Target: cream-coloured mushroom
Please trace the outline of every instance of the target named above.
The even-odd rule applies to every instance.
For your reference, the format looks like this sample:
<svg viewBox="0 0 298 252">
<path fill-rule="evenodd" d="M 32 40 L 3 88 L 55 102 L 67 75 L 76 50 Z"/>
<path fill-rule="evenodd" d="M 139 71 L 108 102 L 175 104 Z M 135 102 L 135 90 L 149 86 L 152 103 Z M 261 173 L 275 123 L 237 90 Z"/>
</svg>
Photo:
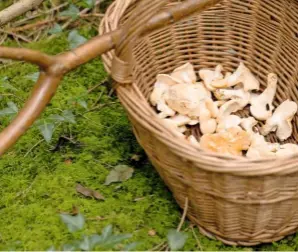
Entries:
<svg viewBox="0 0 298 252">
<path fill-rule="evenodd" d="M 258 158 L 271 157 L 275 156 L 277 151 L 279 150 L 279 144 L 277 143 L 272 143 L 266 142 L 265 138 L 263 136 L 258 133 L 255 133 L 251 135 L 251 145 L 248 150 L 246 154 L 247 157 L 250 158 Z"/>
<path fill-rule="evenodd" d="M 229 77 L 227 87 L 231 87 L 241 83 L 243 83 L 244 90 L 247 92 L 248 91 L 255 90 L 259 90 L 260 86 L 260 84 L 256 77 L 252 74 L 250 70 L 245 66 L 243 62 L 240 62 L 239 66 L 235 72 Z"/>
<path fill-rule="evenodd" d="M 214 88 L 225 88 L 229 87 L 229 80 L 232 74 L 233 73 L 228 72 L 224 75 L 226 76 L 222 79 L 220 79 L 212 81 L 211 86 Z"/>
<path fill-rule="evenodd" d="M 165 95 L 165 100 L 169 107 L 179 113 L 183 115 L 187 115 L 191 117 L 199 117 L 199 106 L 200 102 L 206 98 L 211 96 L 210 92 L 202 85 L 202 84 L 198 83 L 193 85 L 178 84 L 170 87 L 167 91 Z"/>
<path fill-rule="evenodd" d="M 274 108 L 273 103 L 272 105 L 276 92 L 278 79 L 276 74 L 272 73 L 271 72 L 268 76 L 268 83 L 267 87 L 264 91 L 263 93 L 258 96 L 254 95 L 252 95 L 251 100 L 251 105 L 250 110 L 251 114 L 257 119 L 260 120 L 267 120 L 271 115 L 272 117 L 272 112 Z"/>
<path fill-rule="evenodd" d="M 250 101 L 250 92 L 245 91 L 241 86 L 239 86 L 233 89 L 218 89 L 214 91 L 214 96 L 219 100 L 227 100 L 231 99 L 234 100 L 238 100 L 244 108 Z"/>
<path fill-rule="evenodd" d="M 200 145 L 196 138 L 192 135 L 191 135 L 187 137 L 186 136 L 186 140 L 192 144 L 197 147 L 200 147 Z"/>
<path fill-rule="evenodd" d="M 279 140 L 283 141 L 287 139 L 291 136 L 292 132 L 292 124 L 291 122 L 294 116 L 297 112 L 297 104 L 294 102 L 289 100 L 285 100 L 281 105 L 279 105 L 271 117 L 267 120 L 265 125 L 262 127 L 262 131 L 261 131 L 263 135 L 267 135 L 271 132 L 275 132 L 276 130 L 276 134 L 279 139 Z"/>
<path fill-rule="evenodd" d="M 183 120 L 183 118 L 165 118 L 167 119 L 162 119 L 163 121 L 167 126 L 175 135 L 180 136 L 178 137 L 184 136 L 183 134 L 187 129 L 185 125 L 185 120 Z"/>
<path fill-rule="evenodd" d="M 200 77 L 203 81 L 205 86 L 208 90 L 213 91 L 217 89 L 211 85 L 213 81 L 222 80 L 224 77 L 222 73 L 223 69 L 222 65 L 217 65 L 214 71 L 209 69 L 202 69 L 199 71 L 199 75 Z"/>
<path fill-rule="evenodd" d="M 176 68 L 171 75 L 171 77 L 175 79 L 178 83 L 183 84 L 195 84 L 197 79 L 197 78 L 193 65 L 190 63 L 186 63 L 180 67 Z"/>
<path fill-rule="evenodd" d="M 212 118 L 212 111 L 209 110 L 207 105 L 210 100 L 206 99 L 202 101 L 201 100 L 199 107 L 199 113 L 200 129 L 203 135 L 204 134 L 211 134 L 215 132 L 217 127 L 217 124 L 216 119 Z"/>
<path fill-rule="evenodd" d="M 219 133 L 211 134 L 207 134 L 201 137 L 200 144 L 201 148 L 215 152 L 223 154 L 227 154 L 239 156 L 242 156 L 242 151 L 248 149 L 250 145 L 250 138 L 247 132 L 244 131 L 239 127 L 235 128 L 230 128 L 225 131 Z"/>
<path fill-rule="evenodd" d="M 166 118 L 166 117 L 175 115 L 175 111 L 167 106 L 166 102 L 165 101 L 165 95 L 170 87 L 171 86 L 176 85 L 177 83 L 171 76 L 163 74 L 159 74 L 158 76 L 157 74 L 157 80 L 154 86 L 153 92 L 152 93 L 150 97 L 150 101 L 153 106 L 157 106 L 157 110 L 162 112 L 158 115 L 161 118 Z"/>
<path fill-rule="evenodd" d="M 252 135 L 256 133 L 254 132 L 253 129 L 258 123 L 258 121 L 256 121 L 254 117 L 247 117 L 249 118 L 245 118 L 241 120 L 240 126 L 247 132 L 252 136 Z"/>
<path fill-rule="evenodd" d="M 283 144 L 285 145 L 280 145 L 280 147 L 278 151 L 276 152 L 276 156 L 279 157 L 284 157 L 289 155 L 298 154 L 298 145 L 294 144 Z"/>
<path fill-rule="evenodd" d="M 242 102 L 238 100 L 230 100 L 222 105 L 219 110 L 218 117 L 217 117 L 219 122 L 220 121 L 227 117 L 233 113 L 237 112 L 238 111 L 243 109 L 244 108 Z"/>
<path fill-rule="evenodd" d="M 241 122 L 241 118 L 239 116 L 235 115 L 230 115 L 226 117 L 219 121 L 216 132 L 221 132 L 226 130 L 230 128 L 235 128 L 239 126 Z"/>
</svg>

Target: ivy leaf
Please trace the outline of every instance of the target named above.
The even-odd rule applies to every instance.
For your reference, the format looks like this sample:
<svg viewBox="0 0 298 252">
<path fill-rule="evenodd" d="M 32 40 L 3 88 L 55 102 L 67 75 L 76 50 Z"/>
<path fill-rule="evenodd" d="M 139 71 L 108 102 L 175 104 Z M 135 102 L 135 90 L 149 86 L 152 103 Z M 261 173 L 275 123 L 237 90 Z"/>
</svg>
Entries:
<svg viewBox="0 0 298 252">
<path fill-rule="evenodd" d="M 90 250 L 93 250 L 95 246 L 96 246 L 101 243 L 102 243 L 102 236 L 98 235 L 92 235 L 89 237 L 90 247 L 91 247 Z"/>
<path fill-rule="evenodd" d="M 39 72 L 35 72 L 35 73 L 30 74 L 26 76 L 26 78 L 34 82 L 36 82 L 38 80 L 40 72 L 39 74 Z"/>
<path fill-rule="evenodd" d="M 60 214 L 61 220 L 65 223 L 68 228 L 68 229 L 70 232 L 74 232 L 80 230 L 84 227 L 85 221 L 84 215 L 80 214 L 73 216 L 65 214 Z"/>
<path fill-rule="evenodd" d="M 54 115 L 50 115 L 49 118 L 51 120 L 55 122 L 61 122 L 65 121 L 65 118 L 59 115 L 55 114 Z"/>
<path fill-rule="evenodd" d="M 48 31 L 48 33 L 54 35 L 52 34 L 57 34 L 62 32 L 63 30 L 62 26 L 57 23 L 55 23 L 53 27 Z"/>
<path fill-rule="evenodd" d="M 103 242 L 103 246 L 108 247 L 115 247 L 113 246 L 117 245 L 123 241 L 128 239 L 132 237 L 132 235 L 130 234 L 120 234 L 118 235 L 113 235 L 109 237 L 107 241 Z"/>
<path fill-rule="evenodd" d="M 129 244 L 128 244 L 124 247 L 123 251 L 129 251 L 137 249 L 135 248 L 141 243 L 139 242 L 134 242 Z"/>
<path fill-rule="evenodd" d="M 38 128 L 46 141 L 47 142 L 49 143 L 51 141 L 52 137 L 55 127 L 56 126 L 52 123 L 48 123 L 47 121 L 43 120 L 42 124 L 39 125 Z"/>
<path fill-rule="evenodd" d="M 84 100 L 79 99 L 78 101 L 77 99 L 77 103 L 82 107 L 86 109 L 88 109 L 88 106 L 86 101 Z"/>
<path fill-rule="evenodd" d="M 170 248 L 170 249 L 175 251 L 179 250 L 183 248 L 187 239 L 187 234 L 180 232 L 179 232 L 176 230 L 169 230 L 167 237 Z"/>
<path fill-rule="evenodd" d="M 87 41 L 87 39 L 79 34 L 77 30 L 73 30 L 69 33 L 68 37 L 68 41 L 70 45 L 70 48 L 73 49 L 79 46 Z"/>
<path fill-rule="evenodd" d="M 68 9 L 60 13 L 60 16 L 65 16 L 70 17 L 74 20 L 78 18 L 79 16 L 80 11 L 79 10 L 74 4 L 71 4 Z"/>
<path fill-rule="evenodd" d="M 84 2 L 88 7 L 89 8 L 93 8 L 95 4 L 95 0 L 84 0 Z"/>
<path fill-rule="evenodd" d="M 74 124 L 76 123 L 75 118 L 75 117 L 72 111 L 68 110 L 64 110 L 62 113 L 62 116 L 66 122 L 69 122 Z"/>
<path fill-rule="evenodd" d="M 134 170 L 134 169 L 126 165 L 119 165 L 115 167 L 114 168 L 114 169 L 110 171 L 109 175 L 106 178 L 105 185 L 110 185 L 111 183 L 118 182 L 123 182 L 127 180 L 132 177 Z"/>
<path fill-rule="evenodd" d="M 79 247 L 79 248 L 84 251 L 88 251 L 92 250 L 90 242 L 90 238 L 89 240 L 88 236 L 84 236 L 82 241 L 80 242 Z"/>
<path fill-rule="evenodd" d="M 3 109 L 4 110 L 0 110 L 0 116 L 4 116 L 15 115 L 18 111 L 18 109 L 15 103 L 11 102 L 9 102 L 7 103 L 8 107 Z"/>
<path fill-rule="evenodd" d="M 102 240 L 105 241 L 109 238 L 108 237 L 112 235 L 112 226 L 111 224 L 109 225 L 104 228 L 103 227 L 102 234 Z"/>
</svg>

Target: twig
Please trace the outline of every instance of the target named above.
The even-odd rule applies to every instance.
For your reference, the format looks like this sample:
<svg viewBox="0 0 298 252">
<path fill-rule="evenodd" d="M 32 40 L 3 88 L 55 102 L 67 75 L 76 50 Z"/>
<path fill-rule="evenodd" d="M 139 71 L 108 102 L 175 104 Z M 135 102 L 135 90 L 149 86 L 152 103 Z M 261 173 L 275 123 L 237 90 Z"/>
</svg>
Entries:
<svg viewBox="0 0 298 252">
<path fill-rule="evenodd" d="M 200 251 L 203 251 L 203 249 L 197 236 L 194 230 L 193 226 L 191 226 L 192 232 L 195 239 L 197 243 L 198 247 Z"/>
<path fill-rule="evenodd" d="M 88 94 L 89 94 L 95 90 L 95 89 L 104 84 L 107 80 L 107 79 L 106 77 L 103 81 L 94 86 L 88 90 Z"/>
<path fill-rule="evenodd" d="M 38 146 L 38 145 L 44 141 L 46 140 L 43 139 L 39 141 L 34 145 L 34 146 L 30 148 L 26 154 L 25 153 L 24 157 L 27 157 L 32 150 Z"/>
<path fill-rule="evenodd" d="M 5 9 L 0 12 L 0 25 L 2 26 L 7 23 L 11 21 L 13 19 L 19 16 L 20 16 L 30 10 L 42 3 L 43 0 L 19 0 L 19 1 Z"/>
<path fill-rule="evenodd" d="M 183 215 L 182 215 L 179 225 L 177 229 L 178 233 L 180 231 L 183 225 L 184 224 L 188 209 L 188 197 L 186 197 L 185 202 Z"/>
<path fill-rule="evenodd" d="M 23 36 L 21 35 L 19 35 L 13 32 L 8 31 L 1 29 L 0 28 L 0 32 L 2 32 L 15 37 L 18 38 L 19 38 L 28 43 L 32 42 L 31 41 Z"/>
<path fill-rule="evenodd" d="M 117 104 L 120 102 L 118 101 L 116 102 L 112 102 L 104 104 L 101 104 L 97 106 L 93 107 L 85 112 L 85 114 L 98 109 L 102 109 L 102 108 L 110 105 Z"/>
</svg>

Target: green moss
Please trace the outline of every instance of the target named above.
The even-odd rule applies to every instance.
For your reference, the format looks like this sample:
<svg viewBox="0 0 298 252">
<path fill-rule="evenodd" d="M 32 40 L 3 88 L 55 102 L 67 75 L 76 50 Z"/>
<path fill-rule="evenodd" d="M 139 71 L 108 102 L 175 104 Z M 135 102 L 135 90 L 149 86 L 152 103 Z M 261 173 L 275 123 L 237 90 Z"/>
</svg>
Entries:
<svg viewBox="0 0 298 252">
<path fill-rule="evenodd" d="M 96 59 L 90 63 L 81 67 L 67 76 L 63 81 L 55 97 L 43 115 L 43 118 L 61 110 L 70 109 L 74 111 L 77 123 L 73 125 L 63 124 L 56 129 L 51 144 L 42 142 L 28 154 L 27 152 L 43 138 L 36 127 L 32 127 L 20 141 L 5 155 L 0 160 L 0 249 L 37 250 L 45 250 L 53 245 L 57 247 L 79 237 L 83 232 L 71 235 L 59 218 L 59 211 L 67 212 L 71 210 L 73 205 L 77 206 L 87 219 L 85 234 L 92 234 L 98 232 L 108 224 L 113 224 L 116 233 L 133 233 L 133 238 L 129 241 L 137 241 L 142 242 L 138 249 L 148 250 L 165 240 L 168 230 L 177 227 L 181 214 L 180 210 L 157 173 L 149 163 L 134 137 L 129 123 L 123 109 L 116 98 L 108 95 L 108 88 L 103 84 L 88 95 L 84 95 L 86 91 L 102 81 L 107 77 L 100 59 Z M 0 69 L 0 78 L 7 76 L 11 84 L 19 89 L 13 92 L 17 97 L 3 97 L 0 103 L 0 109 L 9 101 L 13 101 L 21 107 L 20 98 L 24 100 L 34 84 L 25 77 L 37 71 L 36 67 L 21 63 L 17 63 L 11 66 Z M 133 178 L 121 184 L 103 185 L 105 178 L 113 166 L 119 164 L 126 164 L 131 165 L 136 169 Z M 28 46 L 53 54 L 58 53 L 67 49 L 68 45 L 65 34 L 51 41 L 43 41 Z M 98 201 L 84 198 L 77 194 L 75 190 L 76 183 L 80 183 L 85 186 L 99 191 L 106 197 L 105 201 Z M 225 246 L 220 242 L 208 239 L 195 230 L 203 250 L 239 250 L 244 249 Z M 257 248 L 269 250 L 296 250 L 298 237 L 294 236 L 281 242 Z M 72 101 L 83 95 L 90 108 L 101 94 L 100 104 L 111 104 L 88 113 Z M 57 152 L 50 151 L 62 135 L 72 137 L 78 144 L 65 143 Z M 197 243 L 190 230 L 188 230 L 188 239 L 184 250 L 194 250 L 198 249 Z M 135 154 L 141 155 L 141 161 L 137 162 L 130 159 Z M 158 233 L 152 237 L 147 234 L 152 228 Z M 5 126 L 10 120 L 5 117 L 2 122 Z M 103 220 L 93 220 L 97 216 L 101 216 Z M 188 227 L 190 223 L 185 223 L 184 228 Z"/>
</svg>

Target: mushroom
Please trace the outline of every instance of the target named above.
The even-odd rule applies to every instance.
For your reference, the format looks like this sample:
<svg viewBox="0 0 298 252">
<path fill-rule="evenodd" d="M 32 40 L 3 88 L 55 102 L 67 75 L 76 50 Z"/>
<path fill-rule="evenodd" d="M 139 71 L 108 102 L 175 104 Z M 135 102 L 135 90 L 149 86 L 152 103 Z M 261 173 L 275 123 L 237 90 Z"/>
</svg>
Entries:
<svg viewBox="0 0 298 252">
<path fill-rule="evenodd" d="M 179 113 L 183 115 L 187 115 L 193 117 L 199 117 L 199 107 L 200 101 L 204 100 L 206 97 L 210 97 L 211 95 L 209 91 L 205 89 L 205 87 L 200 83 L 192 85 L 178 84 L 170 87 L 167 91 L 165 95 L 165 100 L 169 107 Z"/>
<path fill-rule="evenodd" d="M 272 143 L 266 142 L 265 137 L 259 134 L 259 133 L 255 133 L 251 135 L 251 145 L 246 154 L 247 157 L 250 158 L 255 158 L 270 157 L 275 156 L 279 148 L 279 144 L 277 143 Z"/>
<path fill-rule="evenodd" d="M 253 131 L 253 127 L 254 127 L 258 124 L 258 120 L 257 122 L 254 117 L 247 117 L 249 118 L 245 118 L 241 120 L 240 126 L 247 132 L 252 136 L 252 135 L 256 133 Z"/>
<path fill-rule="evenodd" d="M 272 73 L 271 72 L 268 76 L 268 83 L 267 87 L 262 94 L 258 96 L 254 95 L 251 98 L 251 104 L 250 111 L 251 113 L 256 119 L 261 120 L 267 120 L 272 114 L 274 107 L 272 104 L 273 101 L 276 93 L 278 79 L 276 74 Z"/>
<path fill-rule="evenodd" d="M 230 128 L 225 131 L 219 133 L 211 134 L 207 134 L 201 137 L 200 143 L 200 147 L 203 149 L 223 154 L 227 154 L 239 156 L 242 156 L 242 151 L 248 149 L 250 145 L 250 139 L 249 134 L 238 127 L 234 128 Z"/>
<path fill-rule="evenodd" d="M 186 63 L 180 67 L 176 68 L 171 75 L 171 77 L 175 79 L 178 83 L 183 84 L 192 84 L 196 83 L 197 78 L 193 65 L 190 63 Z"/>
<path fill-rule="evenodd" d="M 217 124 L 216 119 L 212 118 L 212 113 L 213 115 L 215 111 L 209 110 L 208 107 L 208 103 L 210 108 L 211 104 L 209 103 L 213 100 L 206 99 L 202 101 L 201 102 L 199 106 L 199 113 L 200 129 L 203 135 L 204 134 L 210 134 L 215 132 L 217 127 Z"/>
<path fill-rule="evenodd" d="M 240 86 L 239 86 L 234 89 L 218 89 L 214 91 L 214 96 L 219 100 L 228 100 L 230 99 L 237 100 L 242 103 L 243 109 L 250 101 L 250 93 L 246 91 Z"/>
<path fill-rule="evenodd" d="M 279 149 L 276 153 L 277 158 L 278 157 L 282 157 L 290 155 L 297 154 L 298 152 L 298 145 L 294 144 L 283 144 L 285 145 L 281 145 Z"/>
<path fill-rule="evenodd" d="M 153 106 L 157 106 L 157 110 L 162 112 L 159 115 L 160 118 L 166 118 L 166 117 L 175 115 L 175 111 L 168 107 L 165 101 L 165 95 L 170 87 L 171 86 L 176 85 L 177 83 L 171 76 L 163 74 L 159 74 L 158 76 L 157 74 L 157 80 L 154 86 L 154 88 L 152 93 L 150 97 L 150 101 Z"/>
<path fill-rule="evenodd" d="M 259 90 L 260 86 L 260 83 L 247 67 L 245 66 L 243 62 L 240 62 L 239 66 L 235 72 L 230 76 L 228 80 L 228 85 L 225 87 L 231 87 L 236 85 L 240 83 L 243 83 L 244 90 L 247 92 L 248 91 L 255 90 Z"/>
<path fill-rule="evenodd" d="M 185 139 L 192 144 L 198 147 L 200 147 L 200 145 L 196 138 L 192 135 L 189 136 Z"/>
<path fill-rule="evenodd" d="M 218 117 L 217 117 L 219 122 L 220 121 L 227 117 L 233 113 L 237 112 L 238 111 L 243 109 L 243 105 L 241 101 L 237 100 L 230 100 L 222 105 L 219 110 Z"/>
<path fill-rule="evenodd" d="M 229 87 L 229 80 L 232 74 L 233 73 L 228 72 L 224 75 L 226 76 L 222 79 L 220 79 L 212 81 L 211 86 L 214 88 L 225 88 Z"/>
<path fill-rule="evenodd" d="M 209 69 L 202 69 L 199 71 L 199 75 L 201 79 L 202 79 L 204 83 L 206 88 L 211 91 L 214 91 L 216 88 L 211 85 L 213 81 L 222 80 L 223 78 L 223 74 L 221 73 L 223 70 L 223 69 L 222 65 L 217 65 L 214 71 Z"/>
<path fill-rule="evenodd" d="M 216 132 L 221 132 L 226 130 L 230 128 L 234 128 L 239 126 L 241 122 L 241 118 L 239 116 L 235 115 L 230 115 L 226 117 L 224 117 L 218 124 Z"/>
<path fill-rule="evenodd" d="M 272 116 L 267 120 L 265 125 L 263 126 L 261 131 L 263 135 L 267 135 L 271 132 L 275 132 L 276 130 L 276 134 L 279 139 L 279 140 L 283 141 L 287 139 L 291 136 L 292 132 L 292 124 L 291 122 L 293 118 L 297 111 L 297 105 L 294 101 L 287 100 L 282 103 L 282 104 L 278 106 Z"/>
<path fill-rule="evenodd" d="M 181 136 L 183 136 L 183 133 L 188 129 L 185 126 L 186 122 L 190 121 L 185 119 L 187 118 L 183 118 L 178 116 L 177 117 L 162 119 L 165 124 L 166 124 L 168 128 L 172 130 L 175 134 L 176 135 L 180 137 Z"/>
</svg>

